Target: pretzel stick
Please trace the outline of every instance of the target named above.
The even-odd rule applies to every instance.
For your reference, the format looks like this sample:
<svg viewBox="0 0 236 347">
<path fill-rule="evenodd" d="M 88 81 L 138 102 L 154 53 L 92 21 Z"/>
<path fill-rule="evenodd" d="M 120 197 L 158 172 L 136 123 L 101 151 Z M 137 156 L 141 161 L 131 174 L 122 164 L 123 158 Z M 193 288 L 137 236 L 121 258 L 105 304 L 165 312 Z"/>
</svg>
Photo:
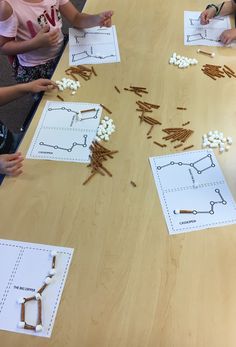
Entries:
<svg viewBox="0 0 236 347">
<path fill-rule="evenodd" d="M 56 97 L 62 101 L 64 101 L 64 100 L 60 95 L 56 95 L 58 96 Z"/>
<path fill-rule="evenodd" d="M 191 148 L 195 146 L 194 145 L 190 145 L 190 146 L 183 148 L 183 150 L 186 150 Z"/>
<path fill-rule="evenodd" d="M 112 112 L 102 104 L 99 105 L 107 112 L 107 113 L 112 114 Z"/>
<path fill-rule="evenodd" d="M 118 87 L 116 86 L 114 86 L 114 87 L 118 93 L 121 93 Z"/>
</svg>

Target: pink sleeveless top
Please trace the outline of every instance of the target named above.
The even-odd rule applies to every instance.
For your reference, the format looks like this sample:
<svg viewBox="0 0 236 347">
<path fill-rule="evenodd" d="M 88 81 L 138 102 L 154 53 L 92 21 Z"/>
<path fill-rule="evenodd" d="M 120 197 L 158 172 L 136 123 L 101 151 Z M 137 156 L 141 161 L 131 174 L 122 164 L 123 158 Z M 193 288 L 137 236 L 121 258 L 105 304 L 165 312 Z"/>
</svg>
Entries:
<svg viewBox="0 0 236 347">
<path fill-rule="evenodd" d="M 59 41 L 57 46 L 40 48 L 26 53 L 18 54 L 17 56 L 21 65 L 26 66 L 34 66 L 46 63 L 48 60 L 55 59 L 58 55 L 63 45 L 63 35 L 61 30 L 62 24 L 61 16 L 59 10 L 59 6 L 66 4 L 69 0 L 43 0 L 38 3 L 30 3 L 23 0 L 6 0 L 10 5 L 12 7 L 13 13 L 6 21 L 0 21 L 0 35 L 11 38 L 14 37 L 18 40 L 28 40 L 34 37 L 41 29 L 44 25 L 49 24 L 51 30 L 59 29 L 60 33 Z"/>
</svg>

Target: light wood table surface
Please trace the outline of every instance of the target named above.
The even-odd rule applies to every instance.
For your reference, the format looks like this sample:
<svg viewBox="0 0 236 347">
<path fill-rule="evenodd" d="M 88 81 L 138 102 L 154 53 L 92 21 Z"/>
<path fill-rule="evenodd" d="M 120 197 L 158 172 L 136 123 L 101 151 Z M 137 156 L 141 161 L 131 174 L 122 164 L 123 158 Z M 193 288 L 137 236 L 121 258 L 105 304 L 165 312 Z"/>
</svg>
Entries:
<svg viewBox="0 0 236 347">
<path fill-rule="evenodd" d="M 194 149 L 201 149 L 201 135 L 210 130 L 220 130 L 236 139 L 236 80 L 227 78 L 212 81 L 200 71 L 204 63 L 226 64 L 236 71 L 235 50 L 224 48 L 207 48 L 217 54 L 214 60 L 196 53 L 197 47 L 183 46 L 183 10 L 201 11 L 206 5 L 205 1 L 161 1 L 157 0 L 107 1 L 89 0 L 83 12 L 94 13 L 107 9 L 113 9 L 115 13 L 113 21 L 117 29 L 121 58 L 121 63 L 96 65 L 97 77 L 87 82 L 81 80 L 82 87 L 74 97 L 64 91 L 64 101 L 73 101 L 102 103 L 112 110 L 112 117 L 117 128 L 106 147 L 120 151 L 107 163 L 107 167 L 113 174 L 112 178 L 98 175 L 85 186 L 81 184 L 90 173 L 86 165 L 74 163 L 34 160 L 25 160 L 23 175 L 16 179 L 6 178 L 0 190 L 0 238 L 62 246 L 73 247 L 75 251 L 55 323 L 51 339 L 39 338 L 0 331 L 0 343 L 1 347 L 40 347 L 44 346 L 67 347 L 236 347 L 236 225 L 171 236 L 168 235 L 167 229 L 147 157 L 172 153 L 173 146 L 162 149 L 153 144 L 152 139 L 161 140 L 163 127 L 179 126 L 188 119 L 195 134 L 187 144 L 194 144 Z M 147 87 L 149 94 L 141 99 L 162 106 L 152 114 L 164 124 L 155 128 L 151 140 L 145 139 L 149 126 L 145 124 L 140 125 L 135 102 L 140 98 L 122 89 L 130 84 Z M 236 147 L 234 143 L 230 151 L 221 155 L 216 154 L 234 197 L 236 198 Z M 21 146 L 21 151 L 26 154 L 46 100 L 58 100 L 54 91 L 45 95 Z M 199 59 L 199 65 L 181 70 L 167 63 L 173 52 Z M 66 49 L 54 76 L 54 80 L 64 78 L 68 62 L 68 49 Z M 176 111 L 178 105 L 187 107 L 187 111 Z M 115 91 L 114 84 L 122 90 L 121 95 Z M 130 183 L 131 179 L 137 183 L 136 189 Z"/>
</svg>

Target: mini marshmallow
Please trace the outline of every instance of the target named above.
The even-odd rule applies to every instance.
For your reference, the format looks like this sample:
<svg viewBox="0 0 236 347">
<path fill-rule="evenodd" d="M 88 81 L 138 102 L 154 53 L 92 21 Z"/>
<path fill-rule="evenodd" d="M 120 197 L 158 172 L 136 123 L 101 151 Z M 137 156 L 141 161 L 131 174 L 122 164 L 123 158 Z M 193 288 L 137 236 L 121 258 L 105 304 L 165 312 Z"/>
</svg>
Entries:
<svg viewBox="0 0 236 347">
<path fill-rule="evenodd" d="M 55 275 L 56 273 L 56 269 L 52 268 L 54 269 L 52 269 L 49 271 L 49 275 Z"/>
<path fill-rule="evenodd" d="M 37 332 L 41 332 L 43 329 L 42 325 L 37 325 L 35 328 L 36 333 Z"/>
<path fill-rule="evenodd" d="M 51 254 L 52 257 L 57 255 L 57 251 L 53 250 L 52 249 Z"/>
<path fill-rule="evenodd" d="M 52 279 L 50 277 L 46 277 L 44 281 L 45 284 L 48 284 L 52 282 Z"/>
<path fill-rule="evenodd" d="M 40 293 L 36 293 L 35 298 L 37 300 L 42 300 L 42 295 L 41 297 Z"/>
<path fill-rule="evenodd" d="M 20 304 L 26 303 L 25 302 L 25 298 L 22 297 L 20 298 L 16 301 Z"/>
<path fill-rule="evenodd" d="M 25 326 L 25 322 L 24 321 L 20 321 L 19 323 L 18 321 L 18 327 L 20 328 L 24 328 Z"/>
</svg>

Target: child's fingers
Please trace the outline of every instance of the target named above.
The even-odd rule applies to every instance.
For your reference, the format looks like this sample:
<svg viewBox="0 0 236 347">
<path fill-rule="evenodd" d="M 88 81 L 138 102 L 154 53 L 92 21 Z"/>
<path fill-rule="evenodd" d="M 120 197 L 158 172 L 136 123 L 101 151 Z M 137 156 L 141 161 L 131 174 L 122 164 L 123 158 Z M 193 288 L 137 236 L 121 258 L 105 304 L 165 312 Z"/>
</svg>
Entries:
<svg viewBox="0 0 236 347">
<path fill-rule="evenodd" d="M 220 36 L 220 38 L 219 38 L 222 43 L 225 44 L 229 44 L 231 41 L 231 39 L 227 32 L 228 31 L 224 31 Z"/>
<path fill-rule="evenodd" d="M 53 81 L 48 79 L 40 79 L 35 81 L 34 80 L 35 86 L 39 89 L 41 89 L 38 91 L 43 91 L 50 90 L 56 88 L 57 88 L 57 84 Z M 37 90 L 36 91 L 37 93 Z"/>
<path fill-rule="evenodd" d="M 18 170 L 16 171 L 10 176 L 15 177 L 16 177 L 23 173 L 23 170 Z"/>
<path fill-rule="evenodd" d="M 9 168 L 9 170 L 22 167 L 23 166 L 22 161 L 22 159 L 16 159 L 14 160 L 13 160 L 6 162 L 5 167 L 8 171 Z"/>
<path fill-rule="evenodd" d="M 47 85 L 46 89 L 49 90 L 55 89 L 55 86 L 51 84 L 49 85 Z"/>
<path fill-rule="evenodd" d="M 103 21 L 102 26 L 106 27 L 110 27 L 111 25 L 111 19 L 107 19 Z"/>
<path fill-rule="evenodd" d="M 115 11 L 108 11 L 104 12 L 105 17 L 107 17 L 111 18 L 113 16 L 114 12 Z"/>
<path fill-rule="evenodd" d="M 5 160 L 8 161 L 13 161 L 17 159 L 21 159 L 21 161 L 24 159 L 21 154 L 21 152 L 17 152 L 10 154 L 6 154 L 5 156 Z"/>
<path fill-rule="evenodd" d="M 207 24 L 208 24 L 208 18 L 207 13 L 202 13 L 202 14 L 200 18 L 200 22 L 202 25 Z"/>
<path fill-rule="evenodd" d="M 51 32 L 47 33 L 50 45 L 53 46 L 58 44 L 59 36 L 60 35 L 58 30 L 52 30 L 54 31 L 49 31 Z"/>
<path fill-rule="evenodd" d="M 111 26 L 111 17 L 113 16 L 114 12 L 112 11 L 107 11 L 100 14 L 100 26 Z"/>
<path fill-rule="evenodd" d="M 57 88 L 58 86 L 54 81 L 50 80 L 49 79 L 50 83 L 50 86 L 54 88 Z"/>
<path fill-rule="evenodd" d="M 9 172 L 5 173 L 9 176 L 14 177 L 20 176 L 19 175 L 24 171 L 19 168 L 16 169 L 11 169 Z"/>
<path fill-rule="evenodd" d="M 101 26 L 110 27 L 112 22 L 111 17 L 106 17 L 101 20 L 101 25 L 100 23 Z"/>
<path fill-rule="evenodd" d="M 44 33 L 46 33 L 50 31 L 50 27 L 49 24 L 47 24 L 40 30 Z"/>
<path fill-rule="evenodd" d="M 15 176 L 19 175 L 22 171 L 21 169 L 23 165 L 24 164 L 19 163 L 15 165 L 10 167 L 5 168 L 5 174 L 7 174 L 9 176 Z"/>
</svg>

